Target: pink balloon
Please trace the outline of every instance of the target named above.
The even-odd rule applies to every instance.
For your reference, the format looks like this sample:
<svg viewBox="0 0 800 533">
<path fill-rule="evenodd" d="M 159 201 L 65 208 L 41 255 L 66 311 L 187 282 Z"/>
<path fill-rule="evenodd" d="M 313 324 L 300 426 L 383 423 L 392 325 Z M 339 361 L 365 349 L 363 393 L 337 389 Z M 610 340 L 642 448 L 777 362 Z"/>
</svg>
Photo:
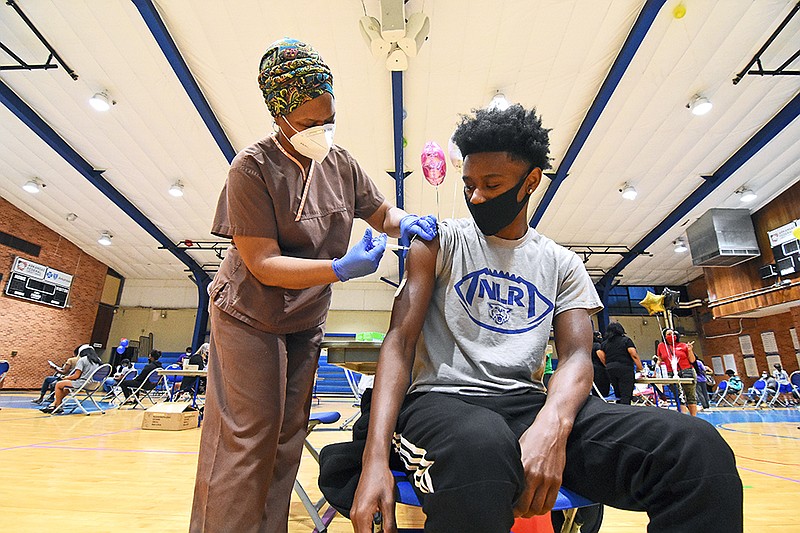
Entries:
<svg viewBox="0 0 800 533">
<path fill-rule="evenodd" d="M 446 159 L 443 149 L 434 141 L 428 141 L 425 145 L 421 155 L 421 164 L 425 179 L 434 186 L 438 186 L 444 181 L 446 173 Z"/>
</svg>

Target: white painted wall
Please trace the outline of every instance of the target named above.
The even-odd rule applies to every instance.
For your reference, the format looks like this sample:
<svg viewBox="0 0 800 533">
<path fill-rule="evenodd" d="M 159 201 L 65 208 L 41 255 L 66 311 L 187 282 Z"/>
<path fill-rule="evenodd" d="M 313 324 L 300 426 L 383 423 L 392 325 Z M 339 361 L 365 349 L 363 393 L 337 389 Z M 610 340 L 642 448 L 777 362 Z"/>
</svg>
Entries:
<svg viewBox="0 0 800 533">
<path fill-rule="evenodd" d="M 110 354 L 110 350 L 117 346 L 122 337 L 137 341 L 140 336 L 146 336 L 153 332 L 154 340 L 154 348 L 162 351 L 181 352 L 191 344 L 196 315 L 196 309 L 158 309 L 139 307 L 120 307 L 116 312 L 113 320 L 108 343 L 109 347 L 105 351 L 104 355 Z"/>
<path fill-rule="evenodd" d="M 119 307 L 140 307 L 158 309 L 164 308 L 173 309 L 185 308 L 193 310 L 197 308 L 198 297 L 196 285 L 188 279 L 184 280 L 136 279 L 126 279 Z"/>
</svg>

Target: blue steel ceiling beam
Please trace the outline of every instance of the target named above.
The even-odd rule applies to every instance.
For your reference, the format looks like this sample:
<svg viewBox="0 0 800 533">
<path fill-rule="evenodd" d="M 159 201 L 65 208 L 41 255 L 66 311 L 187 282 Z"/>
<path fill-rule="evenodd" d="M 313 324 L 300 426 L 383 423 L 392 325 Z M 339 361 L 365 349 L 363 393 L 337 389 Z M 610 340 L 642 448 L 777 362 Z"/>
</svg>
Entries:
<svg viewBox="0 0 800 533">
<path fill-rule="evenodd" d="M 710 176 L 705 177 L 705 181 L 671 212 L 665 219 L 649 232 L 625 254 L 621 260 L 613 267 L 598 281 L 597 285 L 601 292 L 609 290 L 616 276 L 639 255 L 645 252 L 646 248 L 651 245 L 690 212 L 774 138 L 788 125 L 800 116 L 800 93 L 799 93 L 757 132 Z"/>
<path fill-rule="evenodd" d="M 151 0 L 132 0 L 182 85 L 228 162 L 231 163 L 236 154 L 236 152 L 187 65 L 154 5 Z"/>
<path fill-rule="evenodd" d="M 568 176 L 571 167 L 611 98 L 661 8 L 666 0 L 647 0 L 632 28 L 589 110 L 586 115 L 556 172 L 543 197 L 530 220 L 530 226 L 535 228 L 541 220 L 559 188 Z"/>
<path fill-rule="evenodd" d="M 193 345 L 205 335 L 205 324 L 207 320 L 207 311 L 201 328 L 201 309 L 207 309 L 208 296 L 206 288 L 211 279 L 186 251 L 180 249 L 143 213 L 102 176 L 103 171 L 95 169 L 80 155 L 29 106 L 12 91 L 4 82 L 0 81 L 0 101 L 16 116 L 77 171 L 179 260 L 190 269 L 195 278 L 201 303 L 205 301 L 198 309 Z"/>
<path fill-rule="evenodd" d="M 393 134 L 394 162 L 394 174 L 396 199 L 395 204 L 399 209 L 404 209 L 404 180 L 410 173 L 404 172 L 403 123 L 403 75 L 402 71 L 391 71 Z M 395 250 L 398 257 L 398 267 L 399 275 L 398 284 L 402 281 L 404 274 L 404 262 L 406 250 Z M 400 245 L 407 246 L 410 244 L 401 240 Z"/>
</svg>

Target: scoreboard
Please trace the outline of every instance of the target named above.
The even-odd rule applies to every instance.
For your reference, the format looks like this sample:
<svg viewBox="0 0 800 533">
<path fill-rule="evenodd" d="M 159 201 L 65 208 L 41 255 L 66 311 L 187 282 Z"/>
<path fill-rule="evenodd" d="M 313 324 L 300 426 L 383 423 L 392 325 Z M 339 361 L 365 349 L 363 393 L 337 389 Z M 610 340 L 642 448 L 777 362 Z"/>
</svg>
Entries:
<svg viewBox="0 0 800 533">
<path fill-rule="evenodd" d="M 782 277 L 795 277 L 800 271 L 800 242 L 795 235 L 795 232 L 800 225 L 800 218 L 768 232 L 769 239 L 775 261 L 774 273 L 771 275 L 779 275 Z"/>
<path fill-rule="evenodd" d="M 16 257 L 5 289 L 5 295 L 61 308 L 66 308 L 67 301 L 72 280 L 72 276 L 63 272 L 47 267 L 20 257 Z"/>
</svg>

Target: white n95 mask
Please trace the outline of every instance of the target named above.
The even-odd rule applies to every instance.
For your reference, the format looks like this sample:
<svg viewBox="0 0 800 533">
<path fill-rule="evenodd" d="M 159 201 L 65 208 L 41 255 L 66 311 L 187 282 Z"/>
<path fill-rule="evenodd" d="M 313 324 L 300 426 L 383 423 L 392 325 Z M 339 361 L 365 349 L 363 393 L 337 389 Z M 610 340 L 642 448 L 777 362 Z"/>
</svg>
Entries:
<svg viewBox="0 0 800 533">
<path fill-rule="evenodd" d="M 332 147 L 335 130 L 335 124 L 327 124 L 311 127 L 301 131 L 296 130 L 284 116 L 285 121 L 296 133 L 288 138 L 293 147 L 302 155 L 321 163 L 326 157 Z"/>
</svg>

